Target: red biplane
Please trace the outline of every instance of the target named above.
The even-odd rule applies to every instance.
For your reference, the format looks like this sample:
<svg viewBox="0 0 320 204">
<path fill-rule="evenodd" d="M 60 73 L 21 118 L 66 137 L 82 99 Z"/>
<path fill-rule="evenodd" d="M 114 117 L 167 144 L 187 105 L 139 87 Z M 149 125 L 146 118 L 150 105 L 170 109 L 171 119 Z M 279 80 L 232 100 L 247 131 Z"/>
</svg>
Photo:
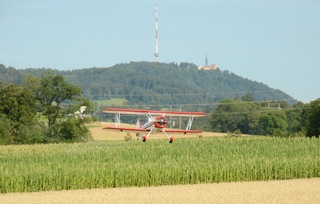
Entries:
<svg viewBox="0 0 320 204">
<path fill-rule="evenodd" d="M 148 110 L 127 109 L 123 108 L 107 108 L 102 112 L 109 113 L 115 113 L 115 127 L 108 126 L 103 128 L 105 130 L 110 130 L 127 131 L 136 132 L 138 137 L 140 132 L 147 132 L 147 134 L 142 136 L 142 141 L 145 142 L 148 138 L 151 133 L 156 129 L 157 129 L 164 133 L 168 139 L 171 144 L 174 139 L 173 137 L 168 135 L 167 133 L 181 133 L 185 134 L 190 133 L 201 133 L 201 130 L 191 130 L 192 123 L 195 117 L 200 117 L 205 116 L 205 112 L 186 112 L 170 111 Z M 166 116 L 176 116 L 189 117 L 186 129 L 185 130 L 177 129 L 165 129 L 166 125 L 171 122 L 167 120 Z M 134 114 L 139 116 L 136 124 L 136 128 L 120 127 L 120 114 Z M 143 124 L 141 123 L 140 118 L 141 115 L 145 115 L 147 117 L 147 121 Z"/>
</svg>

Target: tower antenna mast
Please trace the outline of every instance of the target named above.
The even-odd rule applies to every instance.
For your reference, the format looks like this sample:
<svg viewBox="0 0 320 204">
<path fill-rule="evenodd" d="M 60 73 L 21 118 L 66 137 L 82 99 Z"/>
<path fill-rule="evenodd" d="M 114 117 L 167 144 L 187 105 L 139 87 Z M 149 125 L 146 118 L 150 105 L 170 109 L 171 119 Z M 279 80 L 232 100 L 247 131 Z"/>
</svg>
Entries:
<svg viewBox="0 0 320 204">
<path fill-rule="evenodd" d="M 207 68 L 208 64 L 208 58 L 206 53 L 205 65 Z"/>
<path fill-rule="evenodd" d="M 156 3 L 156 50 L 154 55 L 155 57 L 155 62 L 158 63 L 159 61 L 158 56 L 159 58 L 158 45 L 159 47 L 158 40 L 158 3 Z"/>
</svg>

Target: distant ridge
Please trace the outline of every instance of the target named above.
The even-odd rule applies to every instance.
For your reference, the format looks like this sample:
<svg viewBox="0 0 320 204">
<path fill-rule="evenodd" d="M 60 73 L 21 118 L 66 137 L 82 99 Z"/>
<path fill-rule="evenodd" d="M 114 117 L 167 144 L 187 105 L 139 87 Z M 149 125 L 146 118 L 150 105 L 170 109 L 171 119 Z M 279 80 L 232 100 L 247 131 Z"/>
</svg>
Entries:
<svg viewBox="0 0 320 204">
<path fill-rule="evenodd" d="M 217 102 L 224 98 L 231 98 L 242 97 L 248 93 L 252 94 L 253 98 L 258 101 L 273 100 L 284 100 L 291 104 L 297 102 L 292 97 L 280 90 L 271 88 L 262 83 L 244 78 L 228 71 L 221 71 L 220 69 L 210 70 L 198 70 L 196 65 L 189 63 L 182 63 L 178 64 L 172 63 L 132 62 L 127 64 L 118 64 L 108 68 L 89 68 L 64 71 L 53 70 L 41 68 L 40 69 L 32 68 L 21 70 L 17 70 L 13 68 L 5 68 L 5 65 L 0 65 L 0 80 L 18 84 L 23 82 L 23 75 L 30 74 L 39 77 L 49 71 L 63 75 L 72 83 L 82 87 L 84 96 L 92 100 L 104 100 L 114 98 L 122 98 L 128 100 L 130 104 L 180 105 L 187 104 L 195 104 L 199 105 Z"/>
</svg>

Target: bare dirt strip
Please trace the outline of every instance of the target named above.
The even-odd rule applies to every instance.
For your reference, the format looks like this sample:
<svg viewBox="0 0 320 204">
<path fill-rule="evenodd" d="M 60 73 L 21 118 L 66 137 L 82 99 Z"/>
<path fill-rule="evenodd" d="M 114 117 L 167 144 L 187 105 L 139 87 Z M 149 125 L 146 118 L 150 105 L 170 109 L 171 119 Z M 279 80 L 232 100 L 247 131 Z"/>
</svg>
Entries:
<svg viewBox="0 0 320 204">
<path fill-rule="evenodd" d="M 249 182 L 211 184 L 209 184 L 152 187 L 140 187 L 105 189 L 79 190 L 42 192 L 30 193 L 22 193 L 0 194 L 0 203 L 36 203 L 73 203 L 77 204 L 86 203 L 135 203 L 167 203 L 165 204 L 174 203 L 194 203 L 235 203 L 239 204 L 243 203 L 248 204 L 266 203 L 270 204 L 275 203 L 288 203 L 292 204 L 299 203 L 317 204 L 320 203 L 320 178 L 306 179 L 279 181 Z"/>
</svg>

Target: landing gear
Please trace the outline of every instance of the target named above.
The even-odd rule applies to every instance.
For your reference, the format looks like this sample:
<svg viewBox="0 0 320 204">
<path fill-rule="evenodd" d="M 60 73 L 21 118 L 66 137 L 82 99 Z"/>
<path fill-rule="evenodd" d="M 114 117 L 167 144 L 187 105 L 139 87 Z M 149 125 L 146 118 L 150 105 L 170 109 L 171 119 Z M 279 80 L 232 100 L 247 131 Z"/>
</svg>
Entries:
<svg viewBox="0 0 320 204">
<path fill-rule="evenodd" d="M 145 135 L 143 135 L 142 140 L 144 142 L 146 142 L 147 138 L 147 136 Z"/>
<path fill-rule="evenodd" d="M 169 143 L 173 143 L 174 138 L 171 136 L 169 139 Z"/>
<path fill-rule="evenodd" d="M 162 129 L 161 130 L 166 136 L 169 141 L 169 143 L 173 143 L 174 137 L 173 136 L 169 136 L 165 131 L 166 130 Z M 152 128 L 147 135 L 143 135 L 141 138 L 143 142 L 147 142 L 146 141 L 151 133 L 154 129 L 155 128 Z"/>
</svg>

